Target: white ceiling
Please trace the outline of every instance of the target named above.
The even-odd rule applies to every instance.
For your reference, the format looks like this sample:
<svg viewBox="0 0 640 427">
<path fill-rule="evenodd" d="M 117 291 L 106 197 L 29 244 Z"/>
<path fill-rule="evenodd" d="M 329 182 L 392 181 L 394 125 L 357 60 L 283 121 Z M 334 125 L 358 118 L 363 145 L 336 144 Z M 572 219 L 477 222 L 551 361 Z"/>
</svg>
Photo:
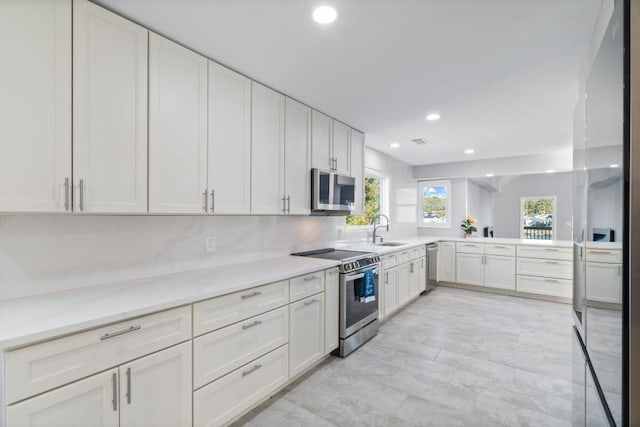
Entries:
<svg viewBox="0 0 640 427">
<path fill-rule="evenodd" d="M 572 136 L 572 116 L 577 94 L 579 71 L 601 0 L 330 0 L 326 2 L 309 0 L 98 0 L 103 4 L 222 63 L 331 115 L 367 133 L 367 144 L 413 165 L 529 154 L 570 149 Z M 328 27 L 317 24 L 310 19 L 313 8 L 319 4 L 332 4 L 338 11 L 338 19 Z M 423 118 L 430 111 L 439 111 L 443 118 L 437 123 L 427 123 Z M 416 146 L 409 139 L 425 137 L 433 143 L 428 146 Z M 398 141 L 402 146 L 395 150 L 388 148 L 391 141 Z M 471 157 L 462 153 L 467 147 L 477 151 Z"/>
</svg>

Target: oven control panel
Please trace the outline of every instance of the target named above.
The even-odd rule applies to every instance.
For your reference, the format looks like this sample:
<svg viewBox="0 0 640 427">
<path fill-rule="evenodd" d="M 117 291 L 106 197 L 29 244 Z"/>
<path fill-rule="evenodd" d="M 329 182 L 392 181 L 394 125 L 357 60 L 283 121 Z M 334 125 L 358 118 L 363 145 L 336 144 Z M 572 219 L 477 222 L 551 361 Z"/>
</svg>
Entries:
<svg viewBox="0 0 640 427">
<path fill-rule="evenodd" d="M 377 264 L 381 261 L 379 256 L 369 256 L 371 257 L 366 257 L 356 260 L 352 261 L 344 262 L 341 267 L 341 271 L 344 273 L 352 272 L 370 265 Z"/>
</svg>

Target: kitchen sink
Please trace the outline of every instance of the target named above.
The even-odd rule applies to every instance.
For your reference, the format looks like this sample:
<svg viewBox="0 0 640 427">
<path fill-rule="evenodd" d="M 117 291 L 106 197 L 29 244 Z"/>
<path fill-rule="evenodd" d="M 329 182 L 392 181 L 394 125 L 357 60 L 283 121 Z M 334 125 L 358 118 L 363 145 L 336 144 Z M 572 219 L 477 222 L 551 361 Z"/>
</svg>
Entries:
<svg viewBox="0 0 640 427">
<path fill-rule="evenodd" d="M 406 245 L 406 243 L 400 242 L 384 242 L 382 243 L 378 243 L 375 245 L 380 246 L 384 246 L 393 247 Z"/>
</svg>

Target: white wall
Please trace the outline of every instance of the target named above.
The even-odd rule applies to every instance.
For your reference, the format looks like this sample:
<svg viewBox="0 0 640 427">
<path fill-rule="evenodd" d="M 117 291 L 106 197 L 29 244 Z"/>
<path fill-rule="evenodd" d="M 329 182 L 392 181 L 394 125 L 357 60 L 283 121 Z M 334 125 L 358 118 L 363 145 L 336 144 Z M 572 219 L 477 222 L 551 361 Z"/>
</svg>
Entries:
<svg viewBox="0 0 640 427">
<path fill-rule="evenodd" d="M 572 173 L 566 172 L 564 173 L 523 175 L 516 177 L 505 184 L 500 192 L 493 193 L 493 201 L 494 237 L 520 238 L 520 197 L 539 196 L 557 196 L 556 217 L 556 229 L 555 240 L 572 240 L 572 199 L 573 188 Z"/>
<path fill-rule="evenodd" d="M 285 255 L 297 250 L 314 249 L 330 246 L 338 239 L 338 229 L 344 222 L 344 217 L 277 217 L 257 216 L 221 217 L 185 216 L 96 216 L 10 215 L 0 217 L 0 300 L 17 297 L 83 287 L 208 267 L 262 257 Z M 217 251 L 208 255 L 205 251 L 205 236 L 216 236 Z"/>
<path fill-rule="evenodd" d="M 442 237 L 462 237 L 464 234 L 459 225 L 464 218 L 467 212 L 467 178 L 454 178 L 449 181 L 451 181 L 450 195 L 451 201 L 451 221 L 452 225 L 450 228 L 418 227 L 419 235 L 425 236 Z"/>
<path fill-rule="evenodd" d="M 483 236 L 483 228 L 494 224 L 493 205 L 494 201 L 493 196 L 494 193 L 482 187 L 471 180 L 468 180 L 467 185 L 467 213 L 479 220 L 476 227 L 478 231 L 473 235 Z"/>
<path fill-rule="evenodd" d="M 565 171 L 572 170 L 573 163 L 571 150 L 542 154 L 466 161 L 418 166 L 414 166 L 414 178 L 419 179 L 434 179 L 456 177 L 483 177 L 489 173 L 496 175 L 514 175 L 540 173 L 551 169 L 559 171 Z"/>
</svg>

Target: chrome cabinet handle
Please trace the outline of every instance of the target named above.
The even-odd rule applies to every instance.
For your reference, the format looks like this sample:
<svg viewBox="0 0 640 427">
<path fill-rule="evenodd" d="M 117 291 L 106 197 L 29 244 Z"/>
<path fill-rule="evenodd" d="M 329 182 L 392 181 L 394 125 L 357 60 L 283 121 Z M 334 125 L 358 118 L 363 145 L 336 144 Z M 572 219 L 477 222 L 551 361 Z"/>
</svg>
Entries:
<svg viewBox="0 0 640 427">
<path fill-rule="evenodd" d="M 414 264 L 412 261 L 410 264 L 410 273 L 413 273 L 414 271 Z"/>
<path fill-rule="evenodd" d="M 313 275 L 314 276 L 309 276 L 304 278 L 304 280 L 305 282 L 315 280 L 317 279 L 317 276 Z"/>
<path fill-rule="evenodd" d="M 141 325 L 135 325 L 137 326 L 132 326 L 124 330 L 112 333 L 108 333 L 100 337 L 101 342 L 102 341 L 119 336 L 125 334 L 141 329 Z"/>
<path fill-rule="evenodd" d="M 261 320 L 257 320 L 253 322 L 254 323 L 243 325 L 242 328 L 244 330 L 249 329 L 253 327 L 257 326 L 263 323 Z"/>
<path fill-rule="evenodd" d="M 545 263 L 550 264 L 558 264 L 558 262 L 556 261 L 545 261 Z"/>
<path fill-rule="evenodd" d="M 389 280 L 389 272 L 387 272 L 389 271 L 385 272 L 385 283 L 388 284 Z"/>
<path fill-rule="evenodd" d="M 215 211 L 214 206 L 215 208 L 215 193 L 213 189 L 212 188 L 210 195 L 211 193 L 211 205 L 210 209 L 211 213 L 214 213 Z"/>
<path fill-rule="evenodd" d="M 69 184 L 70 182 L 68 177 L 65 177 L 64 182 L 64 210 L 69 212 L 70 208 L 70 186 Z"/>
<path fill-rule="evenodd" d="M 287 213 L 290 213 L 291 199 L 291 197 L 289 196 L 287 196 Z"/>
<path fill-rule="evenodd" d="M 304 302 L 304 305 L 307 306 L 308 306 L 315 303 L 319 301 L 319 300 L 314 298 L 314 299 L 307 301 Z"/>
<path fill-rule="evenodd" d="M 560 282 L 558 280 L 554 279 L 545 279 L 546 282 L 556 283 Z"/>
<path fill-rule="evenodd" d="M 85 180 L 81 179 L 79 181 L 79 210 L 82 212 L 84 209 L 84 181 Z"/>
<path fill-rule="evenodd" d="M 204 203 L 203 210 L 206 214 L 208 211 L 208 192 L 206 188 L 203 193 Z"/>
<path fill-rule="evenodd" d="M 113 372 L 112 377 L 112 407 L 113 411 L 117 411 L 117 374 Z"/>
<path fill-rule="evenodd" d="M 545 248 L 546 251 L 558 251 L 558 249 L 556 248 Z"/>
<path fill-rule="evenodd" d="M 283 208 L 282 209 L 283 213 L 286 213 L 286 198 L 284 195 L 281 200 L 282 200 L 283 204 Z"/>
<path fill-rule="evenodd" d="M 621 275 L 621 265 L 618 265 L 617 268 L 617 274 L 619 278 Z"/>
<path fill-rule="evenodd" d="M 127 404 L 131 404 L 131 369 L 132 368 L 128 367 L 126 372 L 127 382 L 127 388 L 126 392 Z"/>
<path fill-rule="evenodd" d="M 261 364 L 257 364 L 248 370 L 242 372 L 242 377 L 249 375 L 262 367 L 262 365 Z"/>
<path fill-rule="evenodd" d="M 597 250 L 589 250 L 588 252 L 592 253 L 593 254 L 605 254 L 607 255 L 611 254 L 611 253 L 607 251 Z"/>
<path fill-rule="evenodd" d="M 249 294 L 246 294 L 241 296 L 241 299 L 246 299 L 261 295 L 263 293 L 260 291 L 256 291 Z"/>
<path fill-rule="evenodd" d="M 504 249 L 508 248 L 506 246 L 496 245 L 494 245 L 494 248 L 499 248 Z"/>
</svg>

